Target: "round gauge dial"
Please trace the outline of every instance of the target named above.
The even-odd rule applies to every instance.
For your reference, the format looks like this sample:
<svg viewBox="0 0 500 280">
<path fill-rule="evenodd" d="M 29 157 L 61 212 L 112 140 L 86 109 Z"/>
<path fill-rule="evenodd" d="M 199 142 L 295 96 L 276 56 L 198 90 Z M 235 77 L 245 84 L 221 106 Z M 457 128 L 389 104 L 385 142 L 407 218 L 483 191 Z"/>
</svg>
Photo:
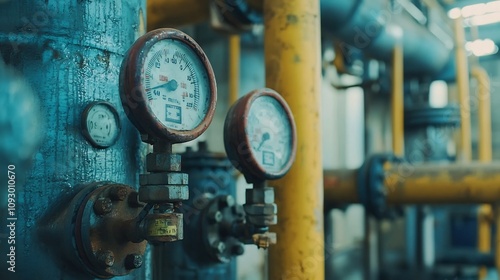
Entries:
<svg viewBox="0 0 500 280">
<path fill-rule="evenodd" d="M 214 73 L 206 55 L 195 41 L 185 34 L 177 30 L 171 29 L 160 29 L 150 32 L 139 39 L 129 51 L 123 63 L 120 80 L 122 103 L 130 119 L 141 133 L 149 135 L 153 139 L 161 139 L 170 141 L 174 143 L 188 141 L 197 137 L 206 130 L 212 119 L 215 110 L 216 96 L 216 87 Z"/>
<path fill-rule="evenodd" d="M 295 157 L 296 145 L 296 134 L 294 121 L 290 109 L 282 97 L 272 89 L 259 89 L 248 94 L 236 102 L 231 108 L 226 118 L 224 130 L 224 137 L 226 152 L 232 161 L 244 174 L 248 182 L 255 182 L 268 179 L 276 179 L 284 176 L 291 166 Z"/>
<path fill-rule="evenodd" d="M 119 117 L 117 111 L 110 103 L 103 101 L 97 101 L 89 104 L 82 113 L 82 132 L 86 139 L 94 146 L 98 148 L 105 148 L 109 147 L 115 143 L 119 136 L 121 128 Z"/>
</svg>

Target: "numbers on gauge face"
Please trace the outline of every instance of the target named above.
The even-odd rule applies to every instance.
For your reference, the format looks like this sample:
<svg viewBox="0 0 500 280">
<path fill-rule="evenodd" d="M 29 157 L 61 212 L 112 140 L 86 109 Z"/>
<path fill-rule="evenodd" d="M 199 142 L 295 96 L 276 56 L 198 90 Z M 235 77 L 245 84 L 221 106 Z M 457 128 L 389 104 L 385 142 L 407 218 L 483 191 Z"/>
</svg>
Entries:
<svg viewBox="0 0 500 280">
<path fill-rule="evenodd" d="M 210 82 L 203 64 L 198 55 L 188 46 L 179 40 L 173 39 L 163 39 L 154 44 L 146 56 L 142 76 L 146 93 L 148 106 L 159 121 L 168 128 L 176 130 L 187 131 L 194 129 L 203 121 L 210 107 Z"/>
<path fill-rule="evenodd" d="M 89 105 L 84 112 L 83 123 L 84 134 L 89 141 L 95 146 L 102 148 L 109 147 L 115 143 L 120 133 L 120 124 L 116 110 L 110 104 L 103 102 L 94 102 Z"/>
<path fill-rule="evenodd" d="M 288 163 L 292 154 L 293 144 L 293 133 L 290 122 L 286 112 L 278 100 L 270 96 L 260 96 L 253 101 L 248 114 L 248 121 L 246 129 L 246 133 L 250 144 L 250 149 L 257 163 L 265 170 L 269 172 L 280 172 Z"/>
</svg>

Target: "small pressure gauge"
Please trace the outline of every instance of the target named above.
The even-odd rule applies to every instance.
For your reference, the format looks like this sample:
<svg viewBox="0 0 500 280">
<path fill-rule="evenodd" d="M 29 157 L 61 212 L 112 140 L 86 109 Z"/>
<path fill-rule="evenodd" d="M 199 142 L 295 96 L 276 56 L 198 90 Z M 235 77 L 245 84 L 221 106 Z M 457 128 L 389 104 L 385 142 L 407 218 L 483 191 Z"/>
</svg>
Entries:
<svg viewBox="0 0 500 280">
<path fill-rule="evenodd" d="M 123 62 L 120 77 L 120 92 L 123 106 L 129 118 L 141 133 L 149 136 L 146 141 L 153 143 L 157 140 L 166 140 L 172 143 L 176 143 L 188 141 L 197 137 L 207 129 L 213 117 L 216 101 L 216 83 L 214 73 L 207 57 L 201 48 L 192 38 L 180 31 L 173 29 L 159 29 L 150 32 L 138 39 L 128 52 Z"/>
<path fill-rule="evenodd" d="M 230 109 L 226 118 L 224 129 L 224 141 L 227 154 L 230 159 L 243 174 L 249 183 L 253 183 L 265 180 L 281 178 L 288 172 L 295 158 L 296 148 L 296 132 L 294 120 L 290 110 L 286 102 L 278 93 L 273 90 L 265 88 L 253 91 L 238 100 Z"/>
<path fill-rule="evenodd" d="M 116 110 L 110 103 L 103 101 L 96 101 L 87 105 L 82 114 L 82 132 L 84 136 L 94 147 L 101 148 L 106 148 L 112 146 L 118 139 L 121 129 L 120 119 Z"/>
</svg>

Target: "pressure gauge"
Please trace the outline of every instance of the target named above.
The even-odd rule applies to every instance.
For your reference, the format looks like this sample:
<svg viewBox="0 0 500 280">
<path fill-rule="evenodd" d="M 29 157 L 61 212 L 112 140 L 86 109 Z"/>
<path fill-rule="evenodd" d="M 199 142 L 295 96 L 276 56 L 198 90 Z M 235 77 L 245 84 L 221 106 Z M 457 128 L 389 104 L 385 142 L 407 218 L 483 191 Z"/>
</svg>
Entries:
<svg viewBox="0 0 500 280">
<path fill-rule="evenodd" d="M 264 180 L 281 178 L 288 172 L 295 158 L 296 148 L 296 132 L 294 120 L 290 110 L 284 99 L 275 91 L 267 88 L 253 91 L 236 102 L 230 109 L 226 118 L 224 129 L 224 141 L 227 154 L 230 159 L 243 174 L 249 183 L 253 183 Z"/>
<path fill-rule="evenodd" d="M 96 101 L 89 104 L 83 111 L 81 120 L 82 132 L 85 137 L 94 147 L 101 148 L 105 148 L 109 147 L 115 143 L 119 136 L 121 128 L 121 126 L 118 114 L 115 108 L 110 103 L 103 101 Z"/>
<path fill-rule="evenodd" d="M 187 35 L 175 29 L 159 29 L 150 32 L 138 39 L 131 48 L 123 61 L 120 78 L 120 92 L 123 106 L 129 118 L 141 133 L 152 137 L 148 142 L 152 143 L 157 139 L 167 140 L 173 143 L 189 141 L 197 137 L 207 129 L 213 117 L 216 101 L 216 85 L 214 73 L 207 57 L 199 45 Z"/>
</svg>

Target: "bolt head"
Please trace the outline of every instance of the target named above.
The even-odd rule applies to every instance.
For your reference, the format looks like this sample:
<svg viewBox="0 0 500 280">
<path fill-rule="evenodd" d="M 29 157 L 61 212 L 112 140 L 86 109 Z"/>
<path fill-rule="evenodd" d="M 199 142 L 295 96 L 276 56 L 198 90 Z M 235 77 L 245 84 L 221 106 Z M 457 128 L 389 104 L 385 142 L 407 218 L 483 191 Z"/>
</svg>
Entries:
<svg viewBox="0 0 500 280">
<path fill-rule="evenodd" d="M 123 186 L 115 186 L 111 188 L 109 195 L 112 200 L 119 201 L 123 201 L 127 198 L 128 192 L 127 188 Z"/>
<path fill-rule="evenodd" d="M 143 259 L 142 255 L 138 254 L 130 254 L 129 256 L 128 254 L 125 260 L 125 264 L 126 268 L 130 270 L 132 269 L 136 269 L 141 267 L 143 263 Z"/>
<path fill-rule="evenodd" d="M 215 252 L 219 254 L 223 254 L 226 248 L 226 246 L 224 242 L 220 241 L 215 241 L 217 242 L 214 242 L 212 246 Z"/>
<path fill-rule="evenodd" d="M 114 255 L 112 251 L 107 250 L 105 251 L 99 251 L 97 254 L 97 258 L 99 262 L 100 263 L 104 266 L 109 267 L 113 266 L 115 260 Z"/>
<path fill-rule="evenodd" d="M 238 256 L 243 255 L 245 250 L 243 245 L 242 243 L 238 243 L 234 245 L 233 246 L 231 250 L 234 255 Z"/>
<path fill-rule="evenodd" d="M 229 207 L 233 207 L 231 206 L 235 205 L 235 200 L 231 195 L 227 195 L 227 196 L 220 197 L 219 204 L 220 207 L 222 208 Z"/>
<path fill-rule="evenodd" d="M 222 221 L 223 219 L 223 215 L 221 211 L 217 211 L 209 213 L 209 218 L 210 222 L 214 223 L 218 223 Z"/>
<path fill-rule="evenodd" d="M 95 202 L 93 207 L 94 211 L 97 215 L 104 215 L 110 213 L 112 210 L 113 206 L 112 202 L 109 198 L 105 197 L 99 197 Z"/>
</svg>

